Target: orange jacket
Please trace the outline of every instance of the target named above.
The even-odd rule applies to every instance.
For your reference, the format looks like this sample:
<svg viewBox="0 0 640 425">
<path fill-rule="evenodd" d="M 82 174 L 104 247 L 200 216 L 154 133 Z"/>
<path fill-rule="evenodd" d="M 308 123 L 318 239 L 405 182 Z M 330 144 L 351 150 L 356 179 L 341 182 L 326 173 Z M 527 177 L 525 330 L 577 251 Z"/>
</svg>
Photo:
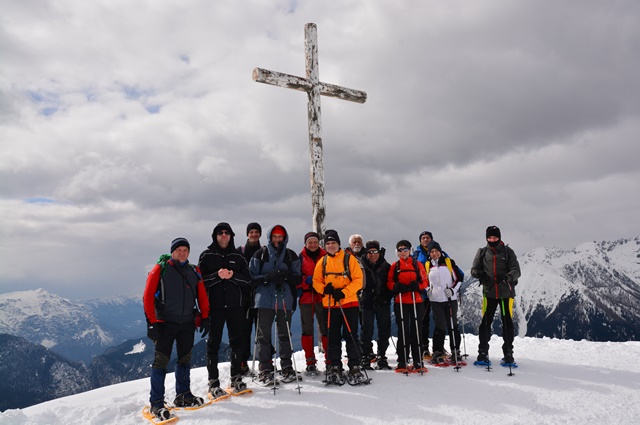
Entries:
<svg viewBox="0 0 640 425">
<path fill-rule="evenodd" d="M 428 283 L 424 266 L 418 261 L 409 256 L 406 260 L 400 259 L 392 264 L 389 271 L 387 283 L 388 290 L 394 291 L 394 287 L 396 282 L 395 278 L 397 273 L 397 282 L 403 285 L 407 285 L 416 280 L 420 281 L 419 287 L 420 291 L 414 292 L 415 296 L 415 302 L 418 303 L 424 302 L 420 292 L 428 287 Z M 395 303 L 412 304 L 413 302 L 412 292 L 406 292 L 402 294 L 396 293 L 394 300 Z M 417 264 L 418 274 L 416 274 L 416 266 Z M 398 267 L 398 273 L 395 272 Z"/>
<path fill-rule="evenodd" d="M 349 268 L 351 279 L 342 275 L 344 272 L 344 250 L 341 249 L 334 255 L 327 254 L 318 261 L 315 267 L 313 278 L 313 288 L 320 294 L 324 294 L 325 286 L 331 283 L 334 289 L 341 289 L 346 297 L 340 302 L 343 308 L 358 306 L 357 292 L 362 289 L 363 283 L 363 274 L 359 263 L 355 256 L 351 255 L 349 259 Z M 333 298 L 328 295 L 324 295 L 322 301 L 324 307 L 333 308 L 339 308 L 338 304 L 333 302 Z M 326 257 L 326 274 L 323 273 L 323 263 Z"/>
</svg>

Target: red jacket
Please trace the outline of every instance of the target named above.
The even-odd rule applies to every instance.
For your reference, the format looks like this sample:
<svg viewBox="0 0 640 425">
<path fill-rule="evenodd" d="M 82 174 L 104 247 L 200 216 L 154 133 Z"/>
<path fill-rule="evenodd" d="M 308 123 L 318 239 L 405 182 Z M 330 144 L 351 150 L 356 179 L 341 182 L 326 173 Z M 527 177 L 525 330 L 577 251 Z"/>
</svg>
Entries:
<svg viewBox="0 0 640 425">
<path fill-rule="evenodd" d="M 416 280 L 420 281 L 419 287 L 420 291 L 414 292 L 416 303 L 424 302 L 420 292 L 428 287 L 428 283 L 424 266 L 419 262 L 411 257 L 409 257 L 405 260 L 400 259 L 392 264 L 389 271 L 387 283 L 387 288 L 393 292 L 396 281 L 396 274 L 398 283 L 406 285 Z M 413 302 L 412 292 L 406 292 L 402 294 L 397 293 L 394 299 L 394 303 L 412 304 Z M 416 265 L 418 270 L 418 274 L 416 274 Z M 399 265 L 398 271 L 396 270 Z"/>
<path fill-rule="evenodd" d="M 313 275 L 317 262 L 321 260 L 324 255 L 326 255 L 326 252 L 323 248 L 319 247 L 319 253 L 315 261 L 310 257 L 305 246 L 300 253 L 302 281 L 297 287 L 299 295 L 299 304 L 304 304 L 321 303 L 323 298 L 323 294 L 318 294 L 313 288 Z"/>
</svg>

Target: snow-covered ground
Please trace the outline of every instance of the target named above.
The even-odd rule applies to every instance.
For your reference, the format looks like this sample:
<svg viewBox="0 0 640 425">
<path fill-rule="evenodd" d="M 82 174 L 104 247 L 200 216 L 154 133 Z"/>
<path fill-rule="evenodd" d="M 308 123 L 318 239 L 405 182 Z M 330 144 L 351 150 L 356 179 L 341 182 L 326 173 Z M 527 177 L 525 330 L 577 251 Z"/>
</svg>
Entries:
<svg viewBox="0 0 640 425">
<path fill-rule="evenodd" d="M 254 389 L 254 395 L 232 398 L 196 411 L 180 412 L 178 423 L 186 425 L 223 424 L 368 424 L 578 424 L 636 424 L 640 415 L 640 342 L 606 343 L 527 338 L 515 338 L 515 356 L 521 368 L 515 370 L 515 376 L 507 376 L 508 370 L 496 365 L 491 372 L 471 365 L 477 344 L 477 337 L 466 334 L 466 347 L 470 357 L 470 365 L 457 372 L 452 368 L 430 368 L 424 376 L 414 375 L 407 376 L 391 372 L 371 371 L 372 385 L 353 387 L 347 385 L 326 387 L 319 378 L 304 378 L 300 395 L 294 383 L 281 385 L 275 396 L 271 390 L 249 382 L 249 387 Z M 111 386 L 51 401 L 20 410 L 8 410 L 0 414 L 0 425 L 56 425 L 60 424 L 123 425 L 149 423 L 139 414 L 148 399 L 149 381 L 145 379 Z M 192 391 L 203 396 L 206 391 L 206 368 L 192 370 Z M 498 363 L 501 340 L 493 336 L 491 358 Z M 173 398 L 173 375 L 167 375 L 167 399 Z M 229 370 L 229 364 L 221 364 L 221 376 L 226 380 Z M 299 369 L 303 363 L 303 353 L 299 352 L 295 356 Z M 389 359 L 396 359 L 390 347 Z"/>
</svg>

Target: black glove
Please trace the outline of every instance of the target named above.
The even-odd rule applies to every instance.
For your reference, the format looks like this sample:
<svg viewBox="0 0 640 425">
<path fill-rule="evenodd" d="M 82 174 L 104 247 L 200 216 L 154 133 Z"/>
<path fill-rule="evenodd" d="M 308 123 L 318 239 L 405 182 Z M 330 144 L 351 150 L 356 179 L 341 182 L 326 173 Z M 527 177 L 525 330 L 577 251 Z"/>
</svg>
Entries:
<svg viewBox="0 0 640 425">
<path fill-rule="evenodd" d="M 476 273 L 477 276 L 476 276 L 479 281 L 481 281 L 487 278 L 488 276 L 484 270 L 478 270 Z"/>
<path fill-rule="evenodd" d="M 408 286 L 408 290 L 412 292 L 417 292 L 419 289 L 419 283 L 420 283 L 417 279 L 416 281 L 412 281 Z"/>
<path fill-rule="evenodd" d="M 508 275 L 505 275 L 502 280 L 501 283 L 505 285 L 510 286 L 510 280 Z"/>
<path fill-rule="evenodd" d="M 340 301 L 345 298 L 345 296 L 342 290 L 343 289 L 334 289 L 332 296 L 336 303 Z"/>
<path fill-rule="evenodd" d="M 327 285 L 326 285 L 324 289 L 324 294 L 327 295 L 333 295 L 335 290 L 332 284 L 331 283 Z"/>
<path fill-rule="evenodd" d="M 147 336 L 152 342 L 156 343 L 158 339 L 160 332 L 160 325 L 157 321 L 156 323 L 149 323 L 147 327 Z"/>
<path fill-rule="evenodd" d="M 205 318 L 201 320 L 200 330 L 201 334 L 201 337 L 204 338 L 209 334 L 211 327 L 210 320 L 209 318 Z"/>
<path fill-rule="evenodd" d="M 404 293 L 409 292 L 409 286 L 401 283 L 400 282 L 396 282 L 394 286 L 394 291 L 401 294 Z"/>
<path fill-rule="evenodd" d="M 272 281 L 276 279 L 279 274 L 279 270 L 272 270 L 265 275 L 265 279 L 268 281 Z"/>
</svg>

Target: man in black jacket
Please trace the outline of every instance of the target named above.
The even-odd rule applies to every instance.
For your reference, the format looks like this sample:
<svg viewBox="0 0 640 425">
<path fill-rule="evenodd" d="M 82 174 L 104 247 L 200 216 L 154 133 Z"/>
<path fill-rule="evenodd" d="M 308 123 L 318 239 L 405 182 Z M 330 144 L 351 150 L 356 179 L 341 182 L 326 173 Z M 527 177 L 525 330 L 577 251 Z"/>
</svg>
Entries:
<svg viewBox="0 0 640 425">
<path fill-rule="evenodd" d="M 220 387 L 218 364 L 218 356 L 225 322 L 227 326 L 231 351 L 231 383 L 229 391 L 234 392 L 240 392 L 246 389 L 246 385 L 242 381 L 241 367 L 243 344 L 243 330 L 246 319 L 244 305 L 245 289 L 251 281 L 248 265 L 242 256 L 236 249 L 234 243 L 234 233 L 228 223 L 222 222 L 214 227 L 212 237 L 214 242 L 199 256 L 199 263 L 210 304 L 211 332 L 207 344 L 207 361 L 209 392 L 213 399 L 226 396 L 227 392 Z"/>
<path fill-rule="evenodd" d="M 496 226 L 489 226 L 486 230 L 487 246 L 479 249 L 474 258 L 471 270 L 471 275 L 479 280 L 483 288 L 483 314 L 481 324 L 479 328 L 479 346 L 476 364 L 485 365 L 491 365 L 488 356 L 490 339 L 493 319 L 497 308 L 500 308 L 501 314 L 503 338 L 504 342 L 502 346 L 504 356 L 502 360 L 503 364 L 515 364 L 513 354 L 514 327 L 513 322 L 513 305 L 515 294 L 515 287 L 521 274 L 520 267 L 515 252 L 501 240 L 501 230 Z"/>
<path fill-rule="evenodd" d="M 382 250 L 378 241 L 372 240 L 366 242 L 362 263 L 367 281 L 367 287 L 363 289 L 360 298 L 361 319 L 362 321 L 361 342 L 363 356 L 362 361 L 362 368 L 371 369 L 371 360 L 376 358 L 376 369 L 391 369 L 388 363 L 386 354 L 391 334 L 391 317 L 390 304 L 393 293 L 387 289 L 387 280 L 390 266 L 384 257 L 384 250 Z M 373 349 L 372 338 L 374 330 L 374 323 L 377 323 L 378 332 L 377 349 L 377 357 L 373 355 Z"/>
</svg>

